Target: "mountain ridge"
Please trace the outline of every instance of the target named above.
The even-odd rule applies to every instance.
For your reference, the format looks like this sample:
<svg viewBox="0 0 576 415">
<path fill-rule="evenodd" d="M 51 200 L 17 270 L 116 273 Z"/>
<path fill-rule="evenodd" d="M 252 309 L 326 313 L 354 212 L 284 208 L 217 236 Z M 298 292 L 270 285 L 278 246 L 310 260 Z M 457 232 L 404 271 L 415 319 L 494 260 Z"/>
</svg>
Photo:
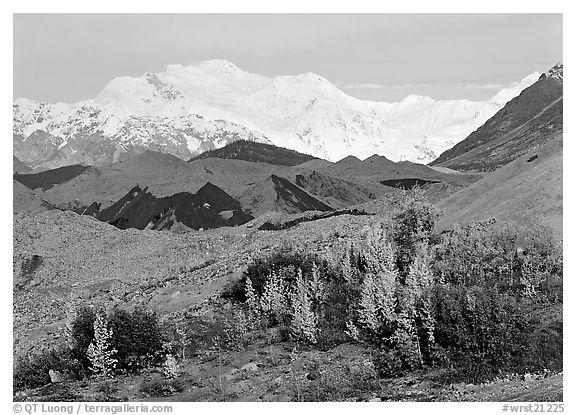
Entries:
<svg viewBox="0 0 576 415">
<path fill-rule="evenodd" d="M 49 104 L 21 98 L 14 100 L 14 154 L 26 164 L 51 168 L 69 164 L 103 165 L 117 161 L 125 154 L 134 154 L 150 149 L 188 159 L 205 151 L 222 147 L 239 139 L 278 145 L 334 161 L 350 154 L 363 158 L 376 153 L 397 161 L 406 159 L 414 161 L 427 162 L 475 129 L 524 88 L 536 81 L 539 74 L 535 72 L 509 88 L 505 88 L 486 101 L 476 102 L 463 100 L 435 101 L 426 97 L 410 96 L 397 103 L 363 101 L 347 95 L 323 77 L 312 73 L 270 78 L 243 71 L 229 61 L 215 60 L 186 66 L 170 64 L 165 71 L 157 74 L 147 73 L 139 77 L 120 77 L 110 81 L 94 99 L 72 104 Z"/>
<path fill-rule="evenodd" d="M 483 125 L 462 141 L 439 156 L 431 165 L 445 167 L 458 170 L 475 171 L 492 171 L 508 163 L 534 148 L 554 138 L 563 127 L 563 64 L 557 64 L 549 70 L 547 74 L 543 74 L 536 83 L 527 88 L 509 102 Z"/>
</svg>

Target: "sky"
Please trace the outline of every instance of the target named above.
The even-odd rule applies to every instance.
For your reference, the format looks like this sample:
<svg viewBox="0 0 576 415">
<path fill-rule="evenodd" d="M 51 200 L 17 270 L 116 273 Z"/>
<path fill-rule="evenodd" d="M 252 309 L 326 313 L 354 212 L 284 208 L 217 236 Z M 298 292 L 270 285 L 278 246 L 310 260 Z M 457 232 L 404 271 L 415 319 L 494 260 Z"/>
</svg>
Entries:
<svg viewBox="0 0 576 415">
<path fill-rule="evenodd" d="M 120 76 L 139 76 L 146 72 L 161 72 L 170 64 L 188 64 L 209 59 L 227 59 L 248 72 L 271 76 L 312 72 L 322 75 L 351 96 L 377 101 L 396 102 L 411 94 L 430 96 L 435 99 L 488 99 L 503 87 L 519 80 L 535 71 L 543 72 L 562 60 L 562 14 L 15 14 L 13 44 L 14 98 L 23 97 L 50 102 L 75 102 L 95 97 L 111 79 Z"/>
</svg>

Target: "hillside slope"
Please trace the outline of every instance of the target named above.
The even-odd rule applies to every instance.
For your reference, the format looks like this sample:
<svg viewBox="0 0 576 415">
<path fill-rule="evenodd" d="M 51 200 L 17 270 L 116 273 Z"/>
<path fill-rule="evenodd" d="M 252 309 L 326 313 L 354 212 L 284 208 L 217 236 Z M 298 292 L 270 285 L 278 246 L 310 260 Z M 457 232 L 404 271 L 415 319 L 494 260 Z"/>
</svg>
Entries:
<svg viewBox="0 0 576 415">
<path fill-rule="evenodd" d="M 249 189 L 238 197 L 243 206 L 248 207 L 254 216 L 259 216 L 267 212 L 294 213 L 299 213 L 310 210 L 327 211 L 332 210 L 331 207 L 303 189 L 285 178 L 273 174 L 264 180 L 251 186 Z"/>
<path fill-rule="evenodd" d="M 562 239 L 563 194 L 562 187 L 563 180 L 562 173 L 562 135 L 560 134 L 552 140 L 528 152 L 514 161 L 487 175 L 479 181 L 441 201 L 437 205 L 444 212 L 439 222 L 439 229 L 447 229 L 458 223 L 495 218 L 500 221 L 516 222 L 527 224 L 544 224 L 550 227 L 558 238 Z"/>
<path fill-rule="evenodd" d="M 13 179 L 13 214 L 19 213 L 32 214 L 40 213 L 55 208 L 41 198 L 37 193 Z"/>
<path fill-rule="evenodd" d="M 483 125 L 465 139 L 440 155 L 431 165 L 440 166 L 463 171 L 492 171 L 506 164 L 524 154 L 539 145 L 553 139 L 562 130 L 563 120 L 563 65 L 557 65 L 535 83 L 509 102 Z"/>
<path fill-rule="evenodd" d="M 72 165 L 32 174 L 15 174 L 13 178 L 31 189 L 41 189 L 45 191 L 56 185 L 64 183 L 76 177 L 86 171 L 87 166 L 79 165 Z"/>
<path fill-rule="evenodd" d="M 349 156 L 333 164 L 324 166 L 318 169 L 322 172 L 337 177 L 343 178 L 347 177 L 352 178 L 380 182 L 388 180 L 407 179 L 422 179 L 427 181 L 448 183 L 461 186 L 465 186 L 479 179 L 481 176 L 474 174 L 444 173 L 422 164 L 414 163 L 408 161 L 394 162 L 384 157 L 376 154 L 362 161 L 355 157 Z"/>
<path fill-rule="evenodd" d="M 466 174 L 445 174 L 423 165 L 407 162 L 395 163 L 383 157 L 374 156 L 364 161 L 351 157 L 333 164 L 316 159 L 293 166 L 276 166 L 268 163 L 247 161 L 233 158 L 201 158 L 188 162 L 171 155 L 151 151 L 147 151 L 138 155 L 118 161 L 112 165 L 86 169 L 75 177 L 45 191 L 45 198 L 53 204 L 66 209 L 82 209 L 97 201 L 104 210 L 126 195 L 137 184 L 148 189 L 157 197 L 166 197 L 182 192 L 195 193 L 209 181 L 233 197 L 242 201 L 244 210 L 261 211 L 254 205 L 246 205 L 250 201 L 259 199 L 239 197 L 273 175 L 287 180 L 293 185 L 298 186 L 321 202 L 334 208 L 340 208 L 382 197 L 391 189 L 382 185 L 380 181 L 394 179 L 419 179 L 447 184 L 451 189 L 460 187 L 476 181 L 479 176 Z M 274 149 L 275 156 L 282 153 L 286 149 Z M 269 198 L 256 188 L 252 192 Z M 235 153 L 229 151 L 229 157 L 238 157 Z M 47 171 L 42 174 L 49 176 L 55 171 Z"/>
<path fill-rule="evenodd" d="M 31 171 L 32 169 L 28 166 L 25 164 L 15 156 L 13 156 L 13 173 L 27 173 Z"/>
</svg>

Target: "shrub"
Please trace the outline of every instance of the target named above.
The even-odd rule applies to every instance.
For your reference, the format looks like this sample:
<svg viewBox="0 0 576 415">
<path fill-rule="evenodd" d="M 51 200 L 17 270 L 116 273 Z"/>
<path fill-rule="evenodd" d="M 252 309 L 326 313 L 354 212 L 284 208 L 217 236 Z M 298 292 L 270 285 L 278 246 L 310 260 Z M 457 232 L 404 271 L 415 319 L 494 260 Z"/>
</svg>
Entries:
<svg viewBox="0 0 576 415">
<path fill-rule="evenodd" d="M 530 317 L 530 330 L 528 339 L 529 349 L 526 366 L 535 370 L 540 370 L 544 369 L 553 370 L 562 370 L 563 366 L 563 329 L 562 306 L 554 306 L 548 313 L 532 313 Z"/>
<path fill-rule="evenodd" d="M 525 229 L 497 224 L 493 221 L 471 224 L 440 235 L 433 233 L 438 211 L 420 199 L 409 196 L 401 201 L 401 207 L 394 215 L 394 223 L 377 223 L 367 230 L 361 243 L 356 245 L 348 244 L 331 256 L 330 265 L 313 255 L 281 251 L 253 263 L 239 280 L 230 285 L 224 296 L 244 303 L 241 307 L 246 316 L 290 328 L 292 337 L 314 343 L 321 348 L 351 339 L 367 343 L 375 351 L 373 363 L 381 376 L 394 376 L 428 365 L 450 366 L 463 378 L 474 381 L 489 378 L 501 371 L 519 371 L 562 368 L 562 296 L 562 247 L 540 229 Z M 246 324 L 236 324 L 245 337 Z"/>
<path fill-rule="evenodd" d="M 113 331 L 114 335 L 111 339 L 111 346 L 117 350 L 115 357 L 118 361 L 117 368 L 121 370 L 132 371 L 137 371 L 150 365 L 159 364 L 163 359 L 162 353 L 163 347 L 163 341 L 161 331 L 156 314 L 137 307 L 131 312 L 122 309 L 116 308 L 111 311 L 108 318 L 109 326 Z"/>
<path fill-rule="evenodd" d="M 236 346 L 238 348 L 242 348 L 245 342 L 251 339 L 254 332 L 258 324 L 254 315 L 249 312 L 243 311 L 245 310 L 241 308 L 231 312 L 227 312 L 224 317 L 223 329 L 224 333 L 223 340 L 228 344 Z"/>
<path fill-rule="evenodd" d="M 474 380 L 490 377 L 498 371 L 519 371 L 549 369 L 560 369 L 562 365 L 562 318 L 561 305 L 554 303 L 562 301 L 562 253 L 560 244 L 556 243 L 545 229 L 537 227 L 528 229 L 521 226 L 497 223 L 492 221 L 473 223 L 456 229 L 450 234 L 445 235 L 440 243 L 434 248 L 433 269 L 436 279 L 443 282 L 435 286 L 432 300 L 435 329 L 434 336 L 441 353 L 468 378 Z"/>
<path fill-rule="evenodd" d="M 395 349 L 381 347 L 377 350 L 372 359 L 373 361 L 374 367 L 379 377 L 385 378 L 394 377 L 402 375 L 404 371 L 401 359 Z"/>
<path fill-rule="evenodd" d="M 327 261 L 321 259 L 313 254 L 307 254 L 285 250 L 281 250 L 267 257 L 257 259 L 246 269 L 241 278 L 228 284 L 224 289 L 222 293 L 222 297 L 236 302 L 245 302 L 247 298 L 245 290 L 246 284 L 246 279 L 250 278 L 253 288 L 258 295 L 262 295 L 266 282 L 271 274 L 280 275 L 290 290 L 295 284 L 298 269 L 301 269 L 303 274 L 306 279 L 311 276 L 314 266 L 318 266 L 318 271 L 323 278 L 330 279 L 334 277 L 333 272 L 328 265 Z"/>
<path fill-rule="evenodd" d="M 116 351 L 113 357 L 117 360 L 116 369 L 122 371 L 137 371 L 147 366 L 161 363 L 163 359 L 162 354 L 163 339 L 157 316 L 153 313 L 137 308 L 131 312 L 118 308 L 114 308 L 107 317 L 107 327 L 112 331 L 112 335 L 109 339 L 110 347 Z M 85 369 L 90 367 L 91 363 L 88 357 L 88 351 L 90 344 L 94 342 L 94 324 L 96 320 L 96 313 L 89 307 L 83 307 L 76 311 L 76 317 L 72 323 L 70 333 L 73 339 L 73 348 L 72 353 Z"/>
<path fill-rule="evenodd" d="M 49 371 L 52 370 L 60 372 L 67 377 L 76 380 L 83 378 L 87 373 L 82 365 L 76 358 L 72 351 L 67 348 L 45 350 L 30 356 L 20 356 L 15 359 L 15 364 L 13 374 L 13 386 L 15 390 L 21 390 L 27 388 L 36 388 L 47 384 L 51 382 Z"/>
<path fill-rule="evenodd" d="M 177 378 L 180 374 L 180 367 L 176 359 L 172 354 L 168 354 L 163 364 L 162 369 L 164 376 L 168 379 L 173 379 Z"/>
<path fill-rule="evenodd" d="M 174 379 L 164 379 L 160 377 L 154 377 L 153 379 L 147 380 L 142 381 L 140 388 L 140 393 L 147 397 L 164 397 L 173 395 L 174 393 L 183 392 L 183 386 L 181 381 Z"/>
<path fill-rule="evenodd" d="M 469 286 L 496 286 L 500 290 L 532 297 L 538 292 L 545 294 L 551 299 L 561 300 L 562 262 L 562 251 L 560 246 L 545 229 L 537 228 L 528 229 L 516 226 L 487 221 L 467 225 L 456 229 L 450 235 L 445 235 L 442 241 L 435 247 L 434 272 L 437 277 L 448 283 Z M 547 287 L 550 292 L 543 292 Z"/>
<path fill-rule="evenodd" d="M 213 344 L 212 339 L 215 337 L 224 333 L 226 328 L 226 317 L 219 313 L 211 316 L 202 315 L 191 316 L 182 321 L 181 329 L 187 333 L 188 345 L 186 349 L 186 355 L 190 357 L 196 355 L 203 350 L 209 349 Z M 221 309 L 218 311 L 226 311 Z M 175 353 L 177 350 L 173 350 Z"/>
<path fill-rule="evenodd" d="M 186 358 L 186 350 L 192 343 L 189 335 L 186 329 L 186 325 L 185 320 L 179 320 L 176 324 L 175 335 L 176 333 L 176 338 L 182 357 L 183 362 Z"/>
<path fill-rule="evenodd" d="M 476 380 L 490 377 L 500 370 L 513 370 L 524 366 L 529 360 L 528 356 L 530 327 L 527 316 L 525 305 L 513 296 L 499 293 L 497 288 L 453 286 L 437 286 L 434 293 L 436 320 L 435 339 L 439 346 L 445 349 L 453 364 L 462 368 L 469 378 Z"/>
<path fill-rule="evenodd" d="M 71 325 L 70 334 L 73 340 L 73 352 L 76 358 L 79 360 L 83 367 L 88 368 L 90 364 L 87 353 L 88 348 L 94 338 L 94 324 L 96 317 L 93 309 L 84 305 L 76 311 L 76 316 Z"/>
</svg>

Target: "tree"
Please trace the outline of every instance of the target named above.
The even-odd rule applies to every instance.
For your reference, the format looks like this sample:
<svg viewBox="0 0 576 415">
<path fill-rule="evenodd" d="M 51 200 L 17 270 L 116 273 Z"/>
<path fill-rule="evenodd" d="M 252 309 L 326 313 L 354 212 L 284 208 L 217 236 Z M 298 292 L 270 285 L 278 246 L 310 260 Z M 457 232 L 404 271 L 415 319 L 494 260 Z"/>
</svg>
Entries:
<svg viewBox="0 0 576 415">
<path fill-rule="evenodd" d="M 299 270 L 296 280 L 296 286 L 291 293 L 292 315 L 291 327 L 294 334 L 312 343 L 317 343 L 317 318 L 312 309 L 312 303 L 309 292 L 309 289 L 302 276 L 301 270 Z"/>
<path fill-rule="evenodd" d="M 361 288 L 358 306 L 358 319 L 361 326 L 372 336 L 380 337 L 389 335 L 395 318 L 395 294 L 398 274 L 396 268 L 394 250 L 382 225 L 375 225 L 366 236 L 362 254 L 365 260 L 367 273 L 364 277 Z"/>
<path fill-rule="evenodd" d="M 91 364 L 91 369 L 96 375 L 100 375 L 107 378 L 112 376 L 118 360 L 113 357 L 118 351 L 112 347 L 110 341 L 113 335 L 112 329 L 108 329 L 107 318 L 104 311 L 101 311 L 96 314 L 96 318 L 94 322 L 94 340 L 88 347 L 87 354 Z"/>
<path fill-rule="evenodd" d="M 187 327 L 185 319 L 180 319 L 176 324 L 176 332 L 179 344 L 180 344 L 182 356 L 182 361 L 186 360 L 186 348 L 192 343 L 190 338 L 187 332 Z"/>
<path fill-rule="evenodd" d="M 288 309 L 286 299 L 286 286 L 284 281 L 280 275 L 275 272 L 271 272 L 265 283 L 262 295 L 260 298 L 260 306 L 262 311 L 267 318 L 274 322 L 280 322 L 285 315 Z"/>
<path fill-rule="evenodd" d="M 401 279 L 404 279 L 415 256 L 418 245 L 422 243 L 428 243 L 433 233 L 439 213 L 437 209 L 430 204 L 409 195 L 404 203 L 404 207 L 394 218 L 395 227 L 394 232 L 394 238 L 397 248 L 397 266 Z"/>
</svg>

